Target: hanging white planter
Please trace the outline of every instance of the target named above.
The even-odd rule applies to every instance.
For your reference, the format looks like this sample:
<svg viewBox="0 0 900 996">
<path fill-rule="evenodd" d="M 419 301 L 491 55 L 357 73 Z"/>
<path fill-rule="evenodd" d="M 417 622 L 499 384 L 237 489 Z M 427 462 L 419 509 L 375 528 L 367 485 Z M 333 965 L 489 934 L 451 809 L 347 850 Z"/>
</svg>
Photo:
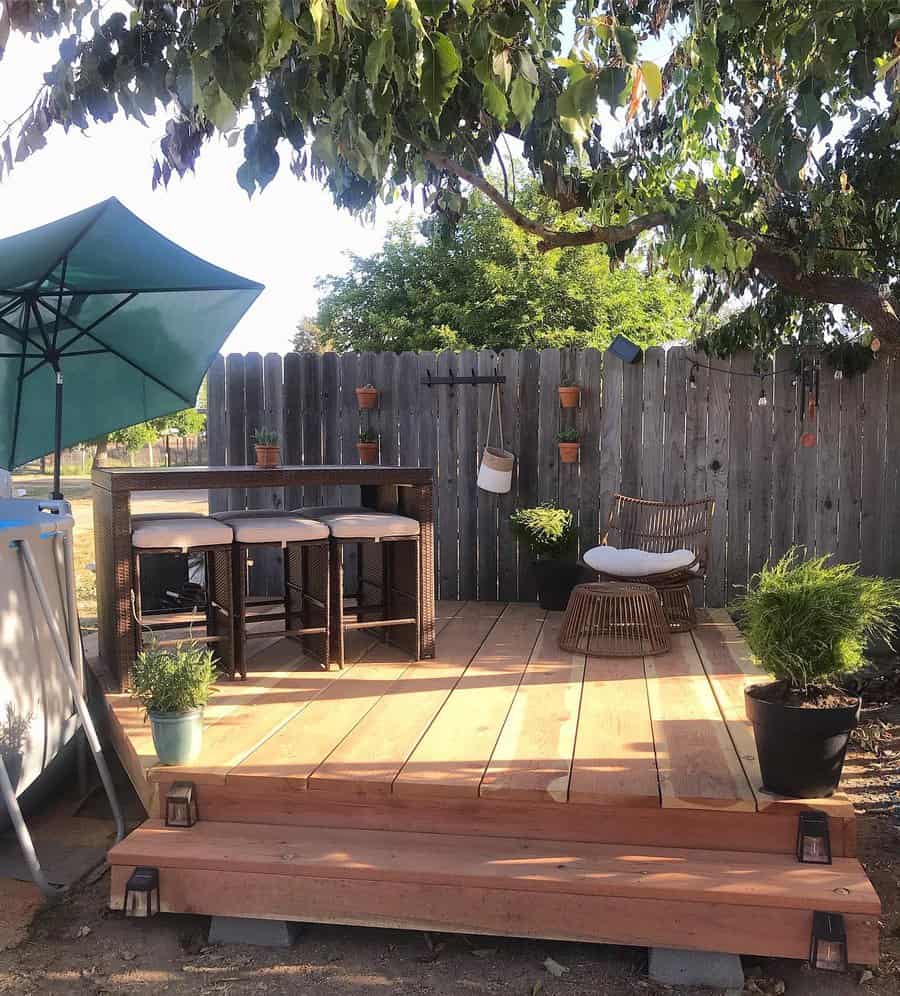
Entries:
<svg viewBox="0 0 900 996">
<path fill-rule="evenodd" d="M 510 492 L 515 458 L 514 454 L 504 448 L 500 401 L 497 397 L 496 384 L 492 388 L 487 436 L 477 479 L 477 486 L 482 490 L 497 494 L 504 494 Z M 495 399 L 497 407 L 500 446 L 496 447 L 490 445 Z"/>
</svg>

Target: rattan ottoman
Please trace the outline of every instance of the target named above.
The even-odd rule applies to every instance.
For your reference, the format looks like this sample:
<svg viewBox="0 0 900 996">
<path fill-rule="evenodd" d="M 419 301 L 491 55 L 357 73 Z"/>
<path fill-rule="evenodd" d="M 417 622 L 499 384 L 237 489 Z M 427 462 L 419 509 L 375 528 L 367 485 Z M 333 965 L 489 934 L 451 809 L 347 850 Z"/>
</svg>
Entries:
<svg viewBox="0 0 900 996">
<path fill-rule="evenodd" d="M 565 651 L 592 656 L 639 656 L 660 654 L 670 650 L 669 628 L 659 594 L 649 585 L 619 582 L 599 582 L 579 585 L 574 588 L 569 600 L 559 638 L 559 646 Z"/>
</svg>

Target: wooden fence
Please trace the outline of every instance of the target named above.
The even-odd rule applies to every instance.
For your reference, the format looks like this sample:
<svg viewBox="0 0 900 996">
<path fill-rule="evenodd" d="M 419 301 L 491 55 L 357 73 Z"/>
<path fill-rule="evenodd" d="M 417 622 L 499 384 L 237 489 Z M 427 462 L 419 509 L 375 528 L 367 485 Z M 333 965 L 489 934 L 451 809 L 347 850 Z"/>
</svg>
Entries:
<svg viewBox="0 0 900 996">
<path fill-rule="evenodd" d="M 517 507 L 555 500 L 577 513 L 581 550 L 596 544 L 614 491 L 678 501 L 711 494 L 716 500 L 705 601 L 710 607 L 726 604 L 768 558 L 778 557 L 793 544 L 861 563 L 866 572 L 900 576 L 900 454 L 892 443 L 900 426 L 900 360 L 879 359 L 866 374 L 837 381 L 823 364 L 814 416 L 793 370 L 793 352 L 780 349 L 764 381 L 755 376 L 749 354 L 721 362 L 678 348 L 650 348 L 634 366 L 594 350 L 351 354 L 232 354 L 214 363 L 209 378 L 209 464 L 252 462 L 252 431 L 261 424 L 279 430 L 284 463 L 357 463 L 356 442 L 361 425 L 379 433 L 381 463 L 432 465 L 436 476 L 436 549 L 439 598 L 529 600 L 536 596 L 526 551 L 519 549 L 509 526 L 509 513 Z M 507 379 L 500 391 L 506 443 L 518 458 L 511 493 L 500 497 L 477 490 L 476 474 L 487 431 L 491 389 L 489 385 L 426 386 L 427 375 L 489 375 L 496 370 Z M 355 500 L 324 487 L 304 493 L 255 490 L 213 495 L 213 507 L 287 507 Z M 559 463 L 556 432 L 569 424 L 579 428 L 582 442 L 579 464 Z M 353 389 L 369 382 L 380 391 L 378 409 L 359 413 Z M 562 380 L 582 386 L 580 408 L 560 409 L 557 388 Z M 762 389 L 768 404 L 757 403 Z"/>
</svg>

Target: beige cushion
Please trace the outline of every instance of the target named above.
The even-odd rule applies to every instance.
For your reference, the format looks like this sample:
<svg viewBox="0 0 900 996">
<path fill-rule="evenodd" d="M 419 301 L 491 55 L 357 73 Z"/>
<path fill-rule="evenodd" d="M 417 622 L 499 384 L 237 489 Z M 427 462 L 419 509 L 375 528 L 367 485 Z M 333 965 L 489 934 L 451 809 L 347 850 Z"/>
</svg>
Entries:
<svg viewBox="0 0 900 996">
<path fill-rule="evenodd" d="M 186 552 L 189 548 L 231 544 L 233 536 L 231 527 L 226 524 L 207 517 L 187 517 L 169 518 L 140 517 L 140 521 L 134 523 L 132 531 L 132 545 L 137 548 L 146 549 L 178 549 Z"/>
<path fill-rule="evenodd" d="M 387 537 L 414 536 L 419 535 L 419 521 L 397 514 L 374 512 L 344 511 L 336 513 L 321 515 L 321 521 L 330 527 L 332 537 L 346 539 L 378 539 Z"/>
<path fill-rule="evenodd" d="M 688 568 L 695 562 L 695 554 L 686 548 L 664 553 L 654 553 L 632 548 L 620 549 L 606 545 L 591 548 L 582 556 L 586 565 L 599 573 L 620 577 L 643 577 Z"/>
<path fill-rule="evenodd" d="M 312 519 L 266 510 L 246 510 L 241 512 L 217 513 L 216 517 L 232 526 L 235 541 L 247 544 L 262 543 L 281 543 L 311 541 L 328 539 L 329 531 L 327 525 Z"/>
<path fill-rule="evenodd" d="M 292 510 L 290 514 L 302 516 L 317 519 L 326 515 L 343 514 L 351 514 L 362 513 L 370 511 L 360 506 L 313 506 L 309 507 L 303 507 Z"/>
</svg>

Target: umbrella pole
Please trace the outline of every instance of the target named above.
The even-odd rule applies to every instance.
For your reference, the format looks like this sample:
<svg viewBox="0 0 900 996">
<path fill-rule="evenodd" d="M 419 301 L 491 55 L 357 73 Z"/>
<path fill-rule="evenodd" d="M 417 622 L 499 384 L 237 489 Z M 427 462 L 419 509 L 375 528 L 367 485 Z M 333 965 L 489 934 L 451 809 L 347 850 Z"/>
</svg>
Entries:
<svg viewBox="0 0 900 996">
<path fill-rule="evenodd" d="M 53 489 L 50 497 L 54 500 L 63 500 L 63 495 L 61 489 L 61 479 L 60 481 L 62 446 L 61 442 L 62 420 L 63 385 L 63 376 L 61 371 L 57 366 L 56 370 L 55 411 L 54 467 L 53 482 Z"/>
</svg>

